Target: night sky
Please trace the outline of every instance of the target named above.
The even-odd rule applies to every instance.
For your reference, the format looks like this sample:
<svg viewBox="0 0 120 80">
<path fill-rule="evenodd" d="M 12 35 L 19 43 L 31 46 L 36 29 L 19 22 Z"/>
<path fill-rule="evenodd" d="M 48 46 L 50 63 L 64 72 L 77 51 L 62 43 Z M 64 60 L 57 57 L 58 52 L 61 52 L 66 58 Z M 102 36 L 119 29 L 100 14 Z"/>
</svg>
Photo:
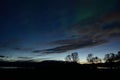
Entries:
<svg viewBox="0 0 120 80">
<path fill-rule="evenodd" d="M 65 56 L 72 53 L 73 52 L 78 52 L 80 57 L 81 63 L 82 61 L 84 62 L 88 54 L 91 53 L 101 58 L 103 58 L 104 55 L 108 53 L 117 53 L 120 49 L 120 7 L 119 5 L 120 1 L 118 0 L 1 0 L 0 3 L 0 55 L 1 59 L 12 61 L 19 60 L 32 60 L 36 61 L 47 60 L 64 60 Z"/>
</svg>

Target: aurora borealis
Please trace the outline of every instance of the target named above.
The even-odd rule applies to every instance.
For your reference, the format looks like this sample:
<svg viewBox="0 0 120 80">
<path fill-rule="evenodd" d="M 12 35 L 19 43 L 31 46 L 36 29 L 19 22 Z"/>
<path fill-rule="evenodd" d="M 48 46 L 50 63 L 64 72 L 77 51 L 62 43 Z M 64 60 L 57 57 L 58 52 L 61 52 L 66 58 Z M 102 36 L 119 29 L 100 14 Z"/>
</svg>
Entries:
<svg viewBox="0 0 120 80">
<path fill-rule="evenodd" d="M 119 46 L 120 40 L 120 7 L 119 5 L 120 1 L 118 0 L 3 0 L 5 1 L 0 1 L 0 55 L 5 57 L 4 60 L 7 57 L 8 60 L 34 60 L 36 61 L 49 59 L 58 60 L 63 60 L 66 55 L 71 53 L 74 52 L 78 52 L 80 57 L 80 61 L 84 61 L 87 55 L 87 54 L 92 53 L 98 56 L 103 58 L 104 54 L 112 52 L 115 53 L 120 50 L 120 44 Z"/>
</svg>

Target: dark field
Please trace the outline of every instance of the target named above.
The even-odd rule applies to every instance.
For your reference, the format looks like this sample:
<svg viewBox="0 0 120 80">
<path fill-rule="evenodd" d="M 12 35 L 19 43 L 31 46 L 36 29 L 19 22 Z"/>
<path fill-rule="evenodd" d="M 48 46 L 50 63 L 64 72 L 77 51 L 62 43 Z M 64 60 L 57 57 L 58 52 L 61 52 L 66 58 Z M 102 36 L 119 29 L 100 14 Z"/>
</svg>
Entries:
<svg viewBox="0 0 120 80">
<path fill-rule="evenodd" d="M 41 80 L 49 78 L 49 79 L 53 78 L 58 79 L 63 79 L 67 78 L 68 79 L 72 79 L 76 80 L 74 79 L 82 80 L 86 79 L 99 80 L 119 80 L 120 78 L 120 70 L 118 66 L 119 66 L 118 63 L 114 63 L 114 66 L 109 67 L 111 66 L 107 64 L 79 64 L 71 62 L 54 61 L 45 61 L 43 62 L 38 63 L 32 62 L 10 62 L 2 63 L 1 61 L 0 66 L 1 66 L 0 71 L 0 75 L 2 79 L 11 79 L 9 80 L 13 79 L 17 80 L 19 79 L 23 80 L 21 79 L 31 79 L 35 80 L 37 79 Z M 102 69 L 98 69 L 97 66 L 100 66 L 104 68 Z M 105 68 L 103 67 L 107 66 L 107 68 Z M 118 67 L 115 67 L 116 66 Z"/>
</svg>

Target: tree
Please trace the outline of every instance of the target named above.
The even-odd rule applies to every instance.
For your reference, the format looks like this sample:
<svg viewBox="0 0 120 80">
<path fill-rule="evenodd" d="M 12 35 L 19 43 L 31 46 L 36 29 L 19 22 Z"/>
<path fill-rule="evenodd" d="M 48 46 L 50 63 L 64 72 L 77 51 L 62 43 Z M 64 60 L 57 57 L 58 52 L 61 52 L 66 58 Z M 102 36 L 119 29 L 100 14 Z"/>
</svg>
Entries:
<svg viewBox="0 0 120 80">
<path fill-rule="evenodd" d="M 78 62 L 79 61 L 79 57 L 77 52 L 73 52 L 75 53 L 70 54 L 72 55 L 68 55 L 65 57 L 65 61 L 74 62 Z"/>
<path fill-rule="evenodd" d="M 71 54 L 72 61 L 74 62 L 78 62 L 79 61 L 79 57 L 77 52 L 75 52 Z"/>
<path fill-rule="evenodd" d="M 120 61 L 120 51 L 118 51 L 118 53 L 116 55 L 116 60 L 119 61 Z"/>
<path fill-rule="evenodd" d="M 93 54 L 88 54 L 87 59 L 87 60 L 89 63 L 93 63 Z"/>
<path fill-rule="evenodd" d="M 111 62 L 114 62 L 116 59 L 116 55 L 114 53 L 110 53 Z"/>
<path fill-rule="evenodd" d="M 106 54 L 104 58 L 104 61 L 107 62 L 114 62 L 116 59 L 116 55 L 113 53 L 109 53 L 111 54 Z"/>
<path fill-rule="evenodd" d="M 110 59 L 109 61 L 110 57 L 110 54 L 105 54 L 104 59 L 105 62 L 110 62 Z"/>
<path fill-rule="evenodd" d="M 96 56 L 97 57 L 93 57 L 93 63 L 101 63 L 101 59 L 100 58 Z"/>
<path fill-rule="evenodd" d="M 93 54 L 88 54 L 87 60 L 88 62 L 93 64 L 94 63 L 101 63 L 101 59 L 100 58 L 96 56 L 94 58 Z"/>
<path fill-rule="evenodd" d="M 72 60 L 71 59 L 71 55 L 67 55 L 65 58 L 65 61 L 67 61 L 71 62 Z"/>
</svg>

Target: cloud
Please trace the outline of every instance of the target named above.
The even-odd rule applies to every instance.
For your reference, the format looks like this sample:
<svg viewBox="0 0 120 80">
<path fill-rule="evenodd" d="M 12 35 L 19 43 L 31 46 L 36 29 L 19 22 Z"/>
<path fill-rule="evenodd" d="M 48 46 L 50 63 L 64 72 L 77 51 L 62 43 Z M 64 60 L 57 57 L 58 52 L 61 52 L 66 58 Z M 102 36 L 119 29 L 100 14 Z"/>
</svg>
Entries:
<svg viewBox="0 0 120 80">
<path fill-rule="evenodd" d="M 33 57 L 19 57 L 17 58 L 24 59 L 31 59 Z"/>
<path fill-rule="evenodd" d="M 49 57 L 17 57 L 16 61 L 26 61 L 33 62 L 37 62 L 45 60 L 49 60 L 51 58 Z"/>
<path fill-rule="evenodd" d="M 10 40 L 0 41 L 0 48 L 10 49 L 13 50 L 26 51 L 32 51 L 33 49 L 34 48 L 28 47 L 21 46 L 23 45 L 22 40 L 18 39 L 12 39 Z"/>
<path fill-rule="evenodd" d="M 42 50 L 35 50 L 32 52 L 37 53 L 51 54 L 54 53 L 62 53 L 70 50 L 74 50 L 76 49 L 90 47 L 95 46 L 106 43 L 107 41 L 108 43 L 110 39 L 116 37 L 120 37 L 120 13 L 114 12 L 116 13 L 105 14 L 101 16 L 95 18 L 87 19 L 83 21 L 82 21 L 78 24 L 75 25 L 70 27 L 67 33 L 67 34 L 72 37 L 69 39 L 60 40 L 53 42 L 49 43 L 55 45 L 59 45 L 59 46 L 54 48 Z"/>
<path fill-rule="evenodd" d="M 13 47 L 15 48 L 11 48 L 15 50 L 25 51 L 29 51 L 33 50 L 33 48 L 29 48 L 19 47 Z"/>
<path fill-rule="evenodd" d="M 6 56 L 0 55 L 0 58 L 4 58 Z"/>
<path fill-rule="evenodd" d="M 108 14 L 107 14 L 100 17 L 101 21 L 109 23 L 116 21 L 119 21 L 120 23 L 120 12 L 113 12 Z"/>
<path fill-rule="evenodd" d="M 88 47 L 97 45 L 107 42 L 105 41 L 101 41 L 103 40 L 99 41 L 95 42 L 96 41 L 87 40 L 89 41 L 78 41 L 76 44 L 76 42 L 73 44 L 65 45 L 58 47 L 53 48 L 51 49 L 39 50 L 35 50 L 32 52 L 37 53 L 44 53 L 48 54 L 53 53 L 51 54 L 56 53 L 62 53 L 70 50 L 74 50 L 75 49 Z M 60 42 L 61 42 L 61 41 L 60 40 Z"/>
<path fill-rule="evenodd" d="M 100 16 L 99 16 L 95 18 L 87 19 L 83 21 L 80 22 L 80 23 L 73 26 L 71 28 L 68 32 L 68 34 L 74 37 L 92 37 L 94 39 L 103 38 L 107 37 L 107 38 L 114 34 L 117 35 L 119 35 L 120 33 L 120 12 L 116 12 L 108 14 L 107 14 Z"/>
<path fill-rule="evenodd" d="M 18 57 L 17 56 L 16 61 L 33 61 L 33 57 Z"/>
<path fill-rule="evenodd" d="M 7 59 L 8 57 L 9 56 L 0 55 L 0 61 L 3 61 Z"/>
</svg>

